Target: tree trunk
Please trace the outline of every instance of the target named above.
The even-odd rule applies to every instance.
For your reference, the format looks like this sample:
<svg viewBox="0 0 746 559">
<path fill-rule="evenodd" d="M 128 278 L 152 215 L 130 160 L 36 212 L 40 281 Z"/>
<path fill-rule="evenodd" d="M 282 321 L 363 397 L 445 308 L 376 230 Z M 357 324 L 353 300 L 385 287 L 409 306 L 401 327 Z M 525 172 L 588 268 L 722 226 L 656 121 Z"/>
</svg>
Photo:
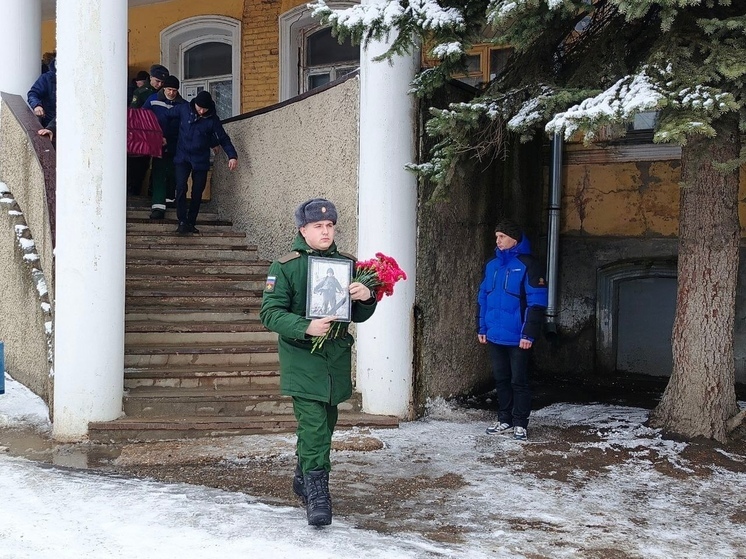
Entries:
<svg viewBox="0 0 746 559">
<path fill-rule="evenodd" d="M 672 336 L 673 368 L 671 377 L 659 404 L 651 415 L 650 424 L 667 432 L 688 438 L 700 436 L 725 442 L 727 438 L 726 420 L 738 412 L 735 393 L 735 373 L 733 345 L 740 230 L 738 215 L 739 168 L 728 172 L 716 168 L 717 163 L 731 162 L 739 157 L 740 143 L 736 117 L 728 116 L 716 122 L 717 137 L 693 136 L 682 151 L 679 239 L 677 304 Z"/>
</svg>

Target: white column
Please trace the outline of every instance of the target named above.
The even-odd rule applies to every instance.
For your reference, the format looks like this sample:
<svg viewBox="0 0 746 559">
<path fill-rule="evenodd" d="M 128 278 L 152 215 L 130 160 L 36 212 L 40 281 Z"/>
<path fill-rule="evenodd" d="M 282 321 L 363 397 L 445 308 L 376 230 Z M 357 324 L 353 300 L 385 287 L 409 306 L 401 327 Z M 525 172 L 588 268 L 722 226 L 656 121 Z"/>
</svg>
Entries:
<svg viewBox="0 0 746 559">
<path fill-rule="evenodd" d="M 25 100 L 28 91 L 40 74 L 41 68 L 41 0 L 4 0 L 1 5 L 2 11 L 0 15 L 0 91 L 21 95 Z"/>
<path fill-rule="evenodd" d="M 113 420 L 121 415 L 123 389 L 126 185 L 126 105 L 127 1 L 57 0 L 57 214 L 54 397 L 53 435 L 58 441 L 82 440 L 87 434 L 89 422 Z"/>
<path fill-rule="evenodd" d="M 415 287 L 417 186 L 415 175 L 405 169 L 405 165 L 415 161 L 416 114 L 414 98 L 407 93 L 411 81 L 419 67 L 419 54 L 396 58 L 391 62 L 374 62 L 373 58 L 386 51 L 389 43 L 376 42 L 361 51 L 359 202 L 359 230 L 358 259 L 370 259 L 377 251 L 394 257 L 408 276 L 407 281 L 397 283 L 394 295 L 380 302 L 374 316 L 358 327 L 357 346 L 357 387 L 362 392 L 363 410 L 368 413 L 394 415 L 404 418 L 411 414 L 413 386 L 413 310 Z"/>
</svg>

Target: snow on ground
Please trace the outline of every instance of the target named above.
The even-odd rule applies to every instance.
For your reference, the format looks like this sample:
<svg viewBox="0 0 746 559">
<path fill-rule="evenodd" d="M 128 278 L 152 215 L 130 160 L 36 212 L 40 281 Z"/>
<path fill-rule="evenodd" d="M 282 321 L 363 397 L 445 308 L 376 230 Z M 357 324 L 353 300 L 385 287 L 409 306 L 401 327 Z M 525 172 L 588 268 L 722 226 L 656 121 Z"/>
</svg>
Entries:
<svg viewBox="0 0 746 559">
<path fill-rule="evenodd" d="M 42 400 L 20 383 L 5 373 L 5 394 L 0 395 L 0 429 L 24 426 L 39 432 L 49 432 L 51 428 L 48 409 L 46 405 Z"/>
<path fill-rule="evenodd" d="M 388 524 L 388 530 L 364 529 L 366 519 L 336 514 L 333 526 L 320 530 L 308 527 L 300 507 L 269 506 L 248 495 L 181 483 L 172 484 L 59 467 L 0 454 L 0 559 L 137 558 L 167 557 L 232 559 L 241 557 L 310 559 L 323 558 L 538 558 L 746 558 L 744 502 L 746 462 L 741 454 L 721 453 L 732 467 L 709 464 L 706 474 L 686 453 L 688 445 L 662 440 L 656 431 L 642 426 L 647 410 L 617 406 L 556 404 L 533 413 L 528 444 L 482 433 L 490 414 L 456 408 L 440 400 L 430 404 L 428 417 L 393 430 L 372 431 L 386 446 L 381 450 L 367 452 L 335 451 L 332 480 L 356 479 L 353 474 L 374 472 L 395 487 L 401 480 L 445 479 L 429 493 L 397 497 L 396 511 L 376 510 L 380 523 Z M 0 427 L 5 430 L 21 428 L 48 429 L 45 406 L 23 387 L 8 378 L 5 395 L 0 396 Z M 437 541 L 426 534 L 449 526 L 464 537 Z M 337 440 L 352 436 L 341 432 Z M 563 441 L 563 433 L 576 439 Z M 216 439 L 201 444 L 216 445 Z"/>
</svg>

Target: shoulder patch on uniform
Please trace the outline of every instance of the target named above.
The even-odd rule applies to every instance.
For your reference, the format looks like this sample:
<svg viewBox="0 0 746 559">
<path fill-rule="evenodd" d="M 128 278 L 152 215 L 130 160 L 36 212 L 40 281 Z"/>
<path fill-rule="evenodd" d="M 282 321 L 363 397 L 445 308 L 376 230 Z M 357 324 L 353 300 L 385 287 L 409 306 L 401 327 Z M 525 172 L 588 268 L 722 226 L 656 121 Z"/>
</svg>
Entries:
<svg viewBox="0 0 746 559">
<path fill-rule="evenodd" d="M 300 253 L 297 251 L 293 251 L 291 252 L 286 254 L 279 258 L 278 261 L 280 264 L 284 264 L 299 257 L 300 257 Z"/>
<path fill-rule="evenodd" d="M 274 292 L 275 288 L 276 280 L 276 276 L 268 276 L 266 280 L 265 287 L 265 292 L 270 292 L 268 293 Z"/>
<path fill-rule="evenodd" d="M 350 259 L 354 261 L 358 261 L 357 260 L 356 256 L 352 255 L 352 254 L 340 251 L 339 250 L 339 254 Z"/>
</svg>

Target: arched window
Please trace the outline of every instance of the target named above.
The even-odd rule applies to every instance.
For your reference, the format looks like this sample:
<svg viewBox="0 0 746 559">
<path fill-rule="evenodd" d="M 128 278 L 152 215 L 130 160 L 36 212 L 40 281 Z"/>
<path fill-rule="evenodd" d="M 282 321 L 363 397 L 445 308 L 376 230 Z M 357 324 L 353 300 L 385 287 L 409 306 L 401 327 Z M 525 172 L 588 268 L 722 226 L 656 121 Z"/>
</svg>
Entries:
<svg viewBox="0 0 746 559">
<path fill-rule="evenodd" d="M 218 116 L 223 119 L 240 113 L 240 21 L 221 16 L 200 16 L 175 23 L 161 32 L 161 50 L 163 54 L 162 63 L 181 80 L 180 93 L 185 99 L 190 100 L 202 90 L 210 91 L 215 101 Z"/>
<path fill-rule="evenodd" d="M 318 21 L 311 17 L 311 11 L 304 5 L 280 15 L 280 102 L 339 78 L 359 67 L 360 55 L 360 47 L 351 45 L 349 39 L 341 44 L 331 34 L 331 29 L 327 27 L 320 27 Z M 348 1 L 338 2 L 327 2 L 330 8 L 339 9 L 349 7 L 357 3 Z"/>
<path fill-rule="evenodd" d="M 310 28 L 304 35 L 302 54 L 303 61 L 302 65 L 304 90 L 307 91 L 322 86 L 343 76 L 357 69 L 360 61 L 360 46 L 352 46 L 349 39 L 342 44 L 332 35 L 330 26 L 325 28 Z"/>
</svg>

